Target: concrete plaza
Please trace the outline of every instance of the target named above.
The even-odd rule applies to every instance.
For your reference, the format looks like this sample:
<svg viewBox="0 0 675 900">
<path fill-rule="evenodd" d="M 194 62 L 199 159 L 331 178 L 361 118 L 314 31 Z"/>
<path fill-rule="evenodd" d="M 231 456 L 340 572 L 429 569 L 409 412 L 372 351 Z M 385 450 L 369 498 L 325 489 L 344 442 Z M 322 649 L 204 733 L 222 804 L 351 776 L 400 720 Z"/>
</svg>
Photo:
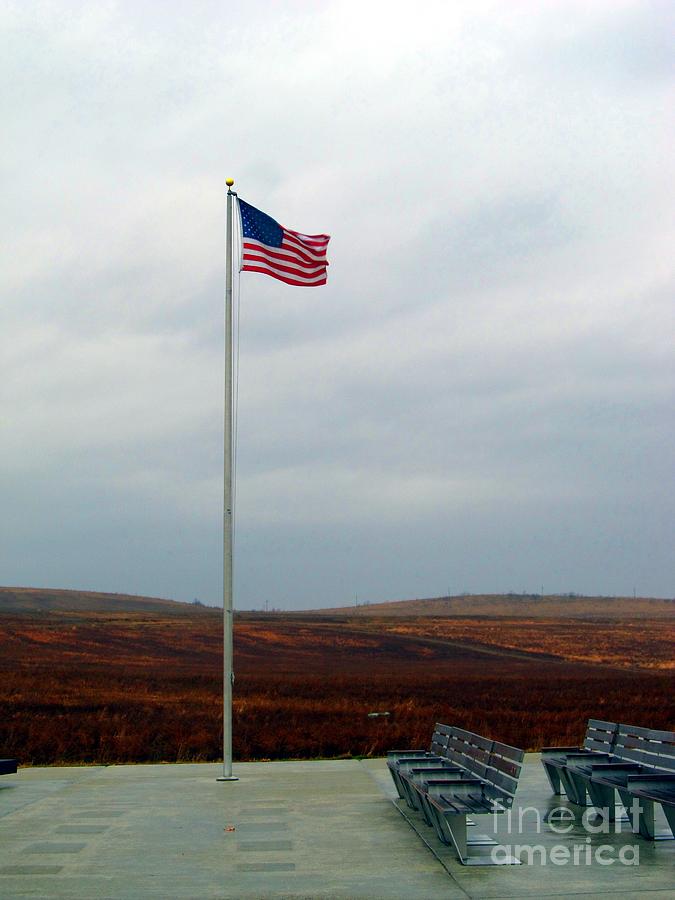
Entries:
<svg viewBox="0 0 675 900">
<path fill-rule="evenodd" d="M 408 822 L 391 801 L 396 797 L 384 760 L 245 763 L 235 765 L 238 782 L 217 783 L 220 766 L 208 764 L 28 768 L 0 780 L 0 899 L 23 897 L 89 900 L 96 898 L 335 898 L 421 898 L 608 898 L 675 899 L 675 840 L 652 844 L 632 834 L 625 823 L 621 834 L 588 833 L 578 816 L 566 834 L 558 834 L 542 820 L 548 810 L 561 804 L 552 797 L 536 754 L 527 756 L 510 829 L 506 816 L 499 816 L 496 835 L 491 816 L 482 817 L 473 831 L 488 832 L 502 845 L 541 846 L 530 861 L 521 849 L 521 866 L 464 867 L 413 814 Z M 556 864 L 566 853 L 561 846 L 571 852 L 579 845 L 578 859 Z M 638 848 L 639 865 L 624 865 L 635 860 L 633 847 Z M 528 808 L 518 829 L 518 809 Z"/>
</svg>

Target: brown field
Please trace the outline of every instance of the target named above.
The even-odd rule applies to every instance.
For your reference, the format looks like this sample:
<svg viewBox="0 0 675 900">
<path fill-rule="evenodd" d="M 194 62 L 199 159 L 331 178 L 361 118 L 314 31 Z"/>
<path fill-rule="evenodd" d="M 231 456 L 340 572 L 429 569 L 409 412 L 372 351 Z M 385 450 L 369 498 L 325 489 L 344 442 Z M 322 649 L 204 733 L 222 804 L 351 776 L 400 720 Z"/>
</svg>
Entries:
<svg viewBox="0 0 675 900">
<path fill-rule="evenodd" d="M 391 747 L 426 746 L 435 721 L 448 721 L 527 749 L 579 741 L 590 716 L 668 729 L 675 727 L 673 648 L 675 621 L 671 615 L 610 618 L 456 617 L 364 615 L 361 607 L 357 615 L 239 614 L 235 623 L 234 754 L 237 759 L 301 758 L 381 754 Z M 135 604 L 134 599 L 97 594 L 70 605 L 64 591 L 52 600 L 0 590 L 0 755 L 16 755 L 24 764 L 212 760 L 222 755 L 222 620 L 217 611 L 162 601 Z M 367 718 L 372 711 L 389 711 L 389 718 Z"/>
<path fill-rule="evenodd" d="M 486 652 L 491 649 L 500 654 L 510 652 L 573 661 L 600 663 L 627 669 L 675 670 L 675 620 L 650 619 L 604 620 L 572 619 L 510 619 L 506 618 L 478 619 L 441 619 L 420 617 L 411 619 L 382 620 L 372 619 L 372 627 L 390 634 L 424 637 L 457 643 L 464 647 L 482 648 Z"/>
</svg>

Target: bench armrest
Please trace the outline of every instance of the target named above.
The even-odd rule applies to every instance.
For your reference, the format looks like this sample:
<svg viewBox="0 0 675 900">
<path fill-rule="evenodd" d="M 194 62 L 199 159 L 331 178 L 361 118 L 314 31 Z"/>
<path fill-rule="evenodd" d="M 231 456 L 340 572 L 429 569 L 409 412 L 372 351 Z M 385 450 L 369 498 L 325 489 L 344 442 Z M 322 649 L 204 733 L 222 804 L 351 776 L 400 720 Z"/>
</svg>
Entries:
<svg viewBox="0 0 675 900">
<path fill-rule="evenodd" d="M 437 777 L 447 776 L 454 773 L 455 770 L 443 767 L 444 768 L 414 769 L 402 773 L 402 777 L 406 780 L 413 783 L 421 783 Z"/>
<path fill-rule="evenodd" d="M 434 785 L 441 785 L 456 784 L 461 779 L 455 778 L 445 778 L 440 776 L 435 778 L 435 776 L 430 778 L 424 777 L 421 780 L 421 784 L 429 786 Z"/>
<path fill-rule="evenodd" d="M 407 774 L 411 774 L 415 775 L 420 774 L 425 774 L 429 775 L 453 772 L 465 771 L 458 767 L 447 765 L 449 766 L 425 767 L 413 768 L 408 770 Z"/>
<path fill-rule="evenodd" d="M 484 780 L 477 778 L 465 778 L 461 779 L 456 779 L 449 782 L 452 786 L 474 786 L 479 785 L 483 786 L 487 784 Z"/>
<path fill-rule="evenodd" d="M 396 760 L 396 765 L 401 768 L 420 766 L 425 763 L 432 765 L 436 765 L 444 761 L 439 757 L 411 757 Z"/>
<path fill-rule="evenodd" d="M 592 753 L 588 752 L 576 752 L 567 754 L 567 760 L 573 760 L 578 759 L 585 762 L 589 761 L 594 764 L 592 760 L 599 759 L 597 760 L 605 759 L 611 762 L 612 754 L 608 753 L 600 753 L 592 752 Z"/>
<path fill-rule="evenodd" d="M 675 785 L 675 773 L 660 773 L 655 772 L 650 774 L 641 774 L 628 777 L 628 785 L 638 782 L 644 782 L 648 784 L 666 783 Z"/>
<path fill-rule="evenodd" d="M 541 748 L 541 754 L 558 753 L 569 753 L 580 752 L 584 749 L 577 746 L 572 747 L 547 747 Z"/>
<path fill-rule="evenodd" d="M 429 755 L 430 751 L 419 749 L 421 750 L 391 750 L 387 751 L 387 758 L 394 757 L 403 758 L 407 756 L 422 756 Z"/>
<path fill-rule="evenodd" d="M 614 771 L 625 771 L 638 770 L 642 768 L 642 764 L 617 761 L 616 762 L 602 763 L 591 763 L 591 768 L 593 772 Z"/>
</svg>

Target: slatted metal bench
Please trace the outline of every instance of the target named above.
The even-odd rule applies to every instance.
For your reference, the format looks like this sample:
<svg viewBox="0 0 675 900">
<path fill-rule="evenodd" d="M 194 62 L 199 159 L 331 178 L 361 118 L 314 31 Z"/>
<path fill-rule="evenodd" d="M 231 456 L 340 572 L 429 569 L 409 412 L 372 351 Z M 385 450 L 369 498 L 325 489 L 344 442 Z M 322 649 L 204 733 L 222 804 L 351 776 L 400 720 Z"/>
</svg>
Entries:
<svg viewBox="0 0 675 900">
<path fill-rule="evenodd" d="M 672 839 L 672 833 L 655 834 L 653 822 L 653 802 L 647 811 L 634 813 L 632 801 L 632 793 L 628 788 L 632 778 L 655 776 L 675 776 L 675 733 L 628 725 L 619 724 L 613 752 L 600 759 L 572 756 L 568 759 L 567 772 L 578 793 L 588 792 L 592 805 L 602 810 L 608 817 L 609 821 L 615 821 L 615 794 L 618 794 L 635 831 L 650 839 Z"/>
<path fill-rule="evenodd" d="M 569 778 L 567 768 L 567 761 L 569 757 L 584 758 L 599 754 L 606 755 L 613 752 L 618 730 L 620 724 L 594 719 L 589 719 L 584 744 L 580 747 L 546 747 L 541 750 L 541 761 L 554 794 L 561 795 L 561 786 L 570 801 L 579 805 L 586 805 L 585 789 L 582 793 L 578 793 L 578 786 Z"/>
<path fill-rule="evenodd" d="M 14 759 L 0 759 L 0 775 L 11 774 L 16 774 L 18 767 L 18 760 Z"/>
<path fill-rule="evenodd" d="M 400 758 L 393 764 L 397 771 L 399 793 L 409 808 L 420 813 L 427 826 L 433 827 L 440 842 L 454 847 L 461 862 L 466 865 L 492 865 L 497 863 L 491 856 L 470 854 L 473 847 L 496 845 L 495 841 L 485 835 L 467 837 L 467 825 L 472 824 L 469 815 L 498 814 L 511 808 L 524 758 L 523 751 L 455 727 L 437 725 L 434 734 L 440 733 L 447 742 L 442 753 L 415 758 Z M 519 864 L 519 860 L 512 857 L 500 857 L 499 863 Z M 441 744 L 437 740 L 436 748 L 441 750 Z"/>
</svg>

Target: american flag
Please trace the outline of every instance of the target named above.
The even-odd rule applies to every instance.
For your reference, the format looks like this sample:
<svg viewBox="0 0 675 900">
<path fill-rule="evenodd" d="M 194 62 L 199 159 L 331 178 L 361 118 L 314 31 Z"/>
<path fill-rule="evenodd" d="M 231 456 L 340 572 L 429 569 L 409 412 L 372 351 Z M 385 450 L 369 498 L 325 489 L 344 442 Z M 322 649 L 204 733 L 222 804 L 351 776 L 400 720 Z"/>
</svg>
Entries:
<svg viewBox="0 0 675 900">
<path fill-rule="evenodd" d="M 239 206 L 242 230 L 242 271 L 251 271 L 266 274 L 291 285 L 304 286 L 318 286 L 326 283 L 328 263 L 326 257 L 329 235 L 306 235 L 283 227 L 268 215 L 239 199 Z"/>
</svg>

